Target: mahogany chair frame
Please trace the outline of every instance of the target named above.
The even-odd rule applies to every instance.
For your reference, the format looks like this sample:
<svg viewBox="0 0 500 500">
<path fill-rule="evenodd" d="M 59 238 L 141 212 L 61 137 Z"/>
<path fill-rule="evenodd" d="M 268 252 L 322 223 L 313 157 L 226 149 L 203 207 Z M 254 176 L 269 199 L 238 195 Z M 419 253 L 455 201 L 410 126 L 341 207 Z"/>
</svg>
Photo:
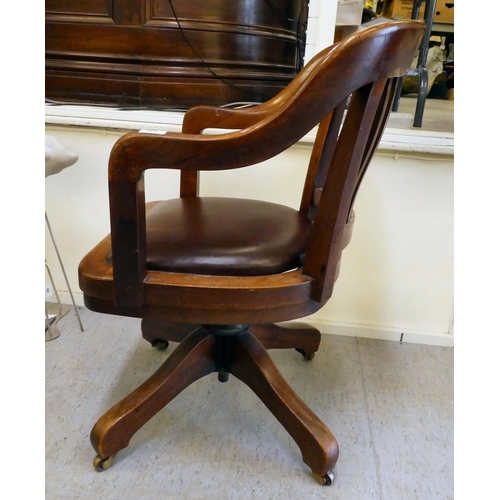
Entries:
<svg viewBox="0 0 500 500">
<path fill-rule="evenodd" d="M 79 269 L 79 278 L 86 306 L 93 311 L 142 318 L 142 335 L 154 345 L 165 348 L 170 340 L 181 343 L 153 376 L 99 419 L 91 433 L 91 441 L 98 455 L 94 463 L 98 471 L 108 468 L 117 452 L 126 447 L 134 433 L 186 387 L 203 376 L 217 371 L 222 382 L 232 373 L 254 391 L 290 434 L 301 450 L 303 460 L 322 484 L 331 484 L 339 450 L 337 441 L 325 424 L 305 405 L 280 374 L 266 350 L 273 348 L 295 348 L 310 360 L 319 347 L 321 336 L 318 330 L 307 325 L 295 324 L 295 328 L 275 324 L 304 317 L 317 311 L 330 299 L 339 270 L 341 252 L 349 242 L 354 218 L 352 209 L 360 184 L 383 133 L 395 96 L 398 79 L 406 74 L 423 34 L 424 24 L 418 21 L 378 21 L 367 24 L 354 34 L 318 54 L 284 90 L 274 98 L 254 108 L 232 109 L 209 106 L 195 107 L 186 113 L 181 133 L 128 133 L 117 141 L 112 150 L 109 162 L 109 185 L 111 233 L 82 260 Z M 152 167 L 181 170 L 180 197 L 198 197 L 198 172 L 239 168 L 263 162 L 292 146 L 317 125 L 318 129 L 307 172 L 299 211 L 314 221 L 302 267 L 284 273 L 254 276 L 213 276 L 148 270 L 146 262 L 146 212 L 151 205 L 145 203 L 144 172 Z M 213 135 L 201 134 L 206 128 L 225 129 L 229 131 Z"/>
</svg>

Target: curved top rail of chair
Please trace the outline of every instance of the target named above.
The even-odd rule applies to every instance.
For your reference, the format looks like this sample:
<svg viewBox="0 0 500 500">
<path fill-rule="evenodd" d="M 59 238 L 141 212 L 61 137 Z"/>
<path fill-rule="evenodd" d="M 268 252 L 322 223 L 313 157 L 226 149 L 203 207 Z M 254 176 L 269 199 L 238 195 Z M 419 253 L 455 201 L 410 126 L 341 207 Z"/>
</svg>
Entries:
<svg viewBox="0 0 500 500">
<path fill-rule="evenodd" d="M 300 72 L 294 81 L 274 98 L 255 109 L 244 110 L 231 116 L 257 115 L 260 119 L 244 129 L 228 133 L 211 136 L 168 132 L 164 135 L 134 132 L 127 134 L 118 140 L 113 148 L 109 163 L 109 178 L 111 182 L 137 180 L 144 171 L 150 168 L 160 168 L 191 170 L 222 170 L 239 168 L 259 163 L 275 156 L 294 144 L 320 122 L 324 116 L 326 108 L 332 109 L 355 90 L 380 78 L 405 76 L 408 65 L 408 52 L 376 50 L 377 45 L 399 45 L 398 38 L 404 38 L 402 31 L 413 31 L 414 46 L 417 50 L 424 24 L 419 21 L 388 21 L 363 28 L 356 37 L 350 37 L 326 49 Z M 263 141 L 267 144 L 265 149 L 254 147 Z M 367 66 L 371 71 L 360 71 L 360 67 Z M 377 68 L 384 73 L 377 74 Z M 228 112 L 220 110 L 222 115 Z"/>
</svg>

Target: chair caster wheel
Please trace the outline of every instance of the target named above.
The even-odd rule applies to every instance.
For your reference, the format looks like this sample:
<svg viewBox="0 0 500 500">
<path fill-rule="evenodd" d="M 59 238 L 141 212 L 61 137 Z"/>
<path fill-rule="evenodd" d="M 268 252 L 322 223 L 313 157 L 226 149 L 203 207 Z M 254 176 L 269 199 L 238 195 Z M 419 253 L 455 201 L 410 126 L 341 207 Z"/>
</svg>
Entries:
<svg viewBox="0 0 500 500">
<path fill-rule="evenodd" d="M 333 471 L 329 471 L 328 473 L 323 476 L 319 475 L 320 474 L 313 473 L 314 478 L 321 484 L 327 486 L 331 485 L 333 483 L 334 479 L 334 475 Z"/>
<path fill-rule="evenodd" d="M 96 456 L 93 462 L 94 467 L 97 472 L 101 472 L 106 470 L 108 469 L 113 465 L 116 454 L 114 454 L 106 458 L 103 458 L 99 455 Z"/>
<path fill-rule="evenodd" d="M 169 344 L 168 340 L 156 339 L 151 343 L 153 347 L 159 350 L 164 350 L 168 348 Z"/>
<path fill-rule="evenodd" d="M 314 352 L 310 354 L 306 354 L 305 350 L 297 348 L 295 350 L 301 354 L 305 360 L 309 361 L 315 358 L 315 353 Z"/>
</svg>

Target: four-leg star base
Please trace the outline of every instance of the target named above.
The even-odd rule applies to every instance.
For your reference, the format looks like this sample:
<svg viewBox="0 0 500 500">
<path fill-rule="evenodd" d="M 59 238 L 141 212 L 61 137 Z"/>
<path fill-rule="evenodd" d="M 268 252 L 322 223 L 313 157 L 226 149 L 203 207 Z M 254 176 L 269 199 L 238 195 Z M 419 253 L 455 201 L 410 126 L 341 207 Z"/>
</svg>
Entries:
<svg viewBox="0 0 500 500">
<path fill-rule="evenodd" d="M 336 439 L 325 425 L 291 388 L 280 373 L 267 352 L 266 347 L 284 347 L 282 327 L 275 326 L 253 327 L 244 326 L 231 332 L 215 327 L 199 327 L 187 334 L 187 329 L 180 324 L 168 340 L 180 340 L 180 344 L 157 371 L 143 384 L 104 414 L 95 425 L 91 433 L 91 442 L 98 455 L 94 461 L 97 470 L 104 470 L 110 467 L 117 452 L 127 447 L 133 435 L 150 419 L 175 397 L 192 383 L 210 373 L 217 372 L 235 376 L 253 390 L 295 441 L 301 451 L 303 460 L 311 469 L 315 477 L 323 484 L 331 484 L 333 476 L 332 472 L 338 458 L 339 449 Z M 312 329 L 302 326 L 301 331 L 308 330 L 310 339 L 304 341 L 301 335 L 296 335 L 290 330 L 293 342 L 300 338 L 302 342 L 298 348 L 311 355 L 318 349 L 320 339 Z M 253 329 L 264 341 L 253 334 Z"/>
</svg>

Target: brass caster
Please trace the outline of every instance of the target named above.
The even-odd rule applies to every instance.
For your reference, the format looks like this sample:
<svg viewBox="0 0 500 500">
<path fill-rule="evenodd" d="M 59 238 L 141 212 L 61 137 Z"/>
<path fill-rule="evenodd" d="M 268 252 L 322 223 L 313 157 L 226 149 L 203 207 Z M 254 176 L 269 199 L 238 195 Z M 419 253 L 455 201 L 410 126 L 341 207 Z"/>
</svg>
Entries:
<svg viewBox="0 0 500 500">
<path fill-rule="evenodd" d="M 106 470 L 108 469 L 113 465 L 116 454 L 114 454 L 106 458 L 103 458 L 99 455 L 96 456 L 93 462 L 94 467 L 97 472 L 101 472 Z"/>
<path fill-rule="evenodd" d="M 168 348 L 169 344 L 170 343 L 166 340 L 160 339 L 156 339 L 151 343 L 153 347 L 159 350 L 165 350 Z"/>
<path fill-rule="evenodd" d="M 309 361 L 315 358 L 315 353 L 314 352 L 308 355 L 309 354 L 306 354 L 305 350 L 297 348 L 295 350 L 301 354 L 305 360 Z"/>
<path fill-rule="evenodd" d="M 334 480 L 334 476 L 333 471 L 329 472 L 323 476 L 319 475 L 320 474 L 313 473 L 314 478 L 321 484 L 327 486 L 331 485 L 332 484 Z"/>
</svg>

